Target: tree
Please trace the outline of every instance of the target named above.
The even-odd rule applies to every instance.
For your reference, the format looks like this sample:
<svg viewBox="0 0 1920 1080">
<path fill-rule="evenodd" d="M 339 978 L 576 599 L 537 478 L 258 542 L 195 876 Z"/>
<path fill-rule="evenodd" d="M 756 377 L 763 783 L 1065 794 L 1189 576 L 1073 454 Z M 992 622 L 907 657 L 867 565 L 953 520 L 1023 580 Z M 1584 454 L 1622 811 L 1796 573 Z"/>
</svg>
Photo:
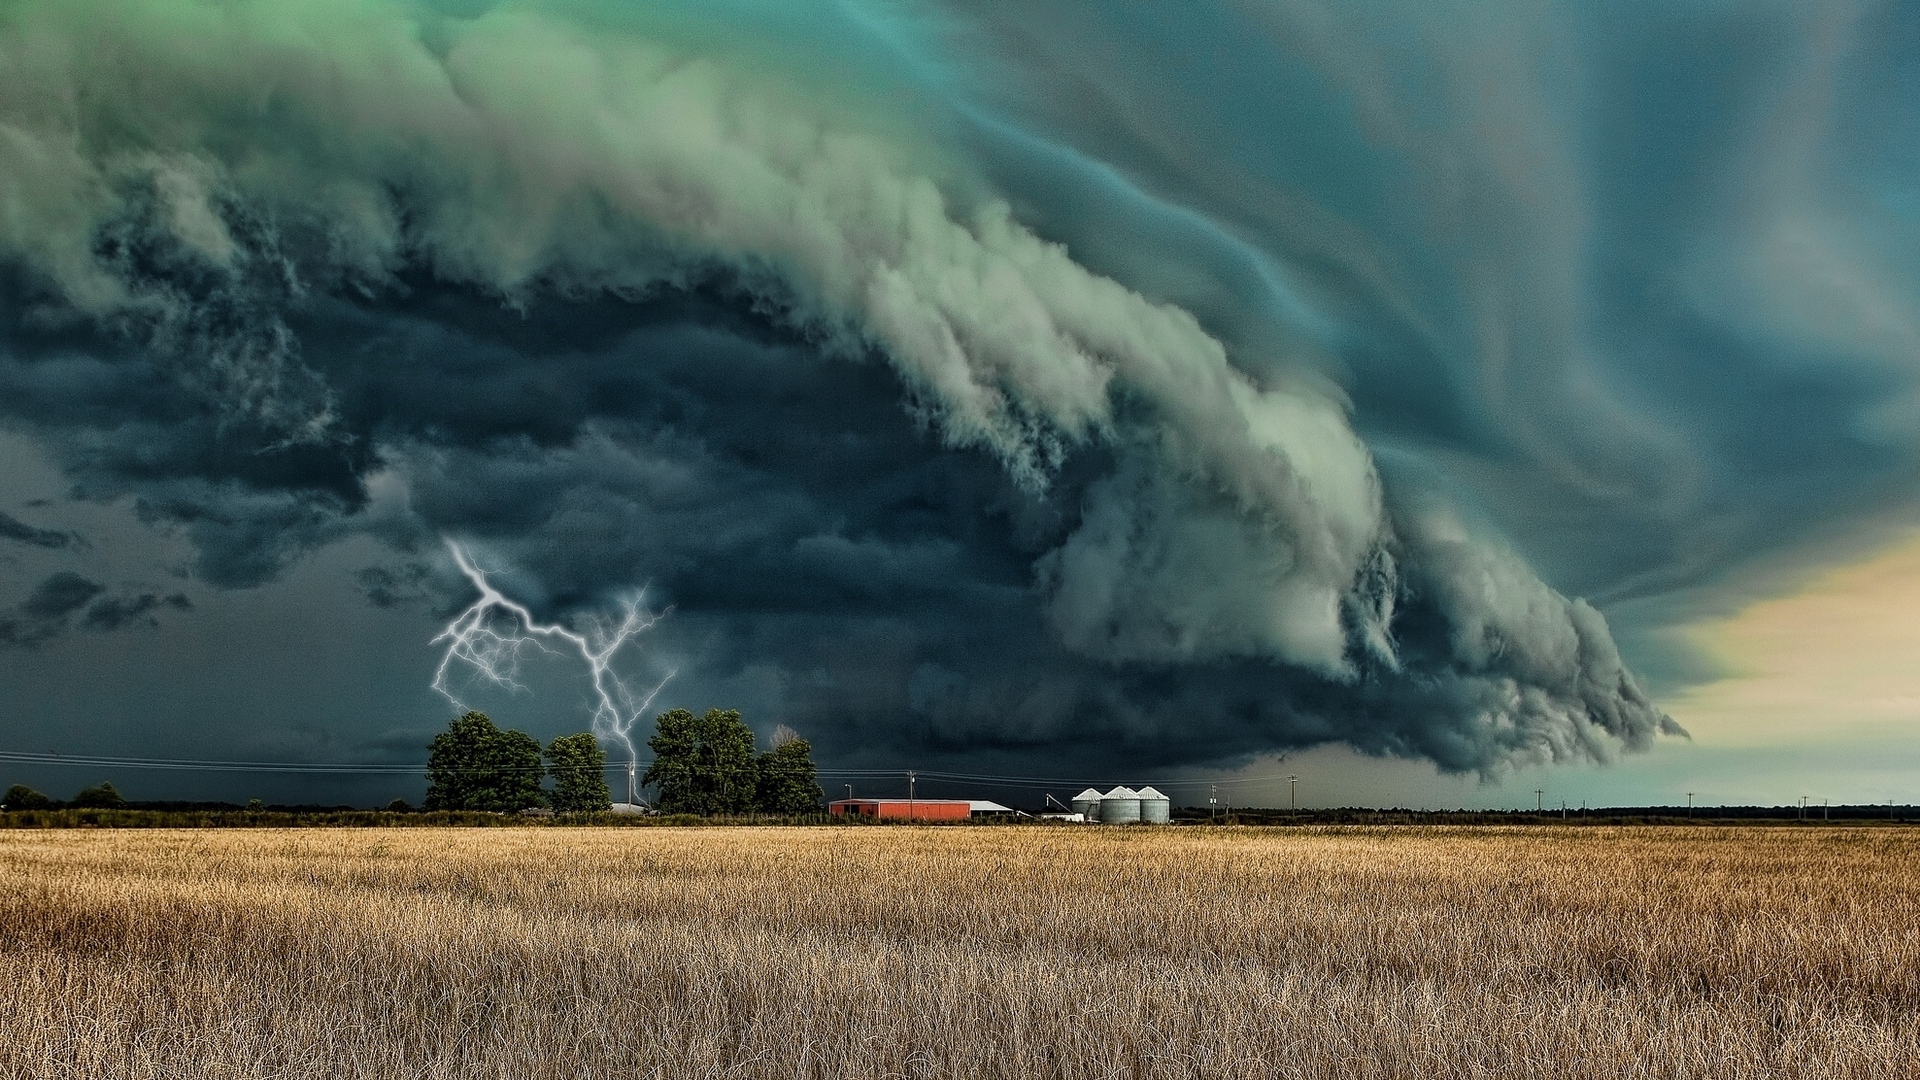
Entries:
<svg viewBox="0 0 1920 1080">
<path fill-rule="evenodd" d="M 592 733 L 584 732 L 552 739 L 546 750 L 549 771 L 556 781 L 551 797 L 553 809 L 558 812 L 599 812 L 611 810 L 612 799 L 604 774 L 606 754 Z"/>
<path fill-rule="evenodd" d="M 705 814 L 751 812 L 755 807 L 756 768 L 754 736 L 737 711 L 712 708 L 699 718 L 681 708 L 657 716 L 655 734 L 647 743 L 657 756 L 642 778 L 645 783 L 659 786 L 659 807 L 663 812 Z"/>
<path fill-rule="evenodd" d="M 83 808 L 116 808 L 124 805 L 125 800 L 110 782 L 104 781 L 99 784 L 82 790 L 72 799 L 71 806 Z"/>
<path fill-rule="evenodd" d="M 817 781 L 817 770 L 810 756 L 810 742 L 783 725 L 775 731 L 772 749 L 757 760 L 757 793 L 758 809 L 765 813 L 798 814 L 818 812 L 825 795 Z"/>
<path fill-rule="evenodd" d="M 540 786 L 543 773 L 540 744 L 530 736 L 517 730 L 500 730 L 486 714 L 470 711 L 450 722 L 448 729 L 435 737 L 429 745 L 427 809 L 512 812 L 543 804 L 545 798 Z"/>
<path fill-rule="evenodd" d="M 0 797 L 0 807 L 9 810 L 33 810 L 50 808 L 53 804 L 51 799 L 44 794 L 25 785 L 16 784 L 8 788 L 4 795 Z"/>
</svg>

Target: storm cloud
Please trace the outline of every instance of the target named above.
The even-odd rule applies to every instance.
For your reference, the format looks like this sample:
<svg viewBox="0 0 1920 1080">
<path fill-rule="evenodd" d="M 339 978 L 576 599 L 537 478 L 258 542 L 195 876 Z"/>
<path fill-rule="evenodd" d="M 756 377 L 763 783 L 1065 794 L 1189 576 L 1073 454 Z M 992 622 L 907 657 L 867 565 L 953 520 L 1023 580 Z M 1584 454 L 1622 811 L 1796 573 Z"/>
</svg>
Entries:
<svg viewBox="0 0 1920 1080">
<path fill-rule="evenodd" d="M 1624 187 L 1590 179 L 1552 56 L 1601 72 L 1654 61 L 1580 49 L 1598 29 L 1559 9 L 1461 5 L 1473 18 L 1403 13 L 1434 30 L 1428 68 L 1396 68 L 1396 46 L 1356 12 L 1314 4 L 1200 7 L 1178 19 L 1071 4 L 873 10 L 837 4 L 634 12 L 590 3 L 435 5 L 91 0 L 9 5 L 0 16 L 0 411 L 51 453 L 80 500 L 124 503 L 157 531 L 187 539 L 199 581 L 233 591 L 271 583 L 319 549 L 371 537 L 391 554 L 347 584 L 379 606 L 461 603 L 438 537 L 473 543 L 543 612 L 587 614 L 641 581 L 674 606 L 694 663 L 718 676 L 769 671 L 784 722 L 844 755 L 1208 763 L 1330 741 L 1483 773 L 1526 762 L 1605 760 L 1677 731 L 1629 669 L 1597 601 L 1696 585 L 1839 511 L 1871 514 L 1911 460 L 1911 293 L 1847 291 L 1869 323 L 1804 292 L 1894 259 L 1822 199 L 1817 150 L 1718 217 L 1700 191 L 1642 208 Z M 1760 487 L 1742 447 L 1767 443 L 1710 368 L 1663 366 L 1663 357 L 1761 352 L 1756 379 L 1809 390 L 1773 431 L 1850 429 Z M 35 619 L 109 629 L 190 604 L 183 593 L 144 591 Z M 1143 60 L 1156 41 L 1245 55 L 1270 83 Z M 1702 239 L 1680 251 L 1593 222 L 1661 214 Z M 1813 54 L 1777 109 L 1834 77 Z M 53 551 L 55 534 L 0 517 L 0 535 Z M 1741 312 L 1752 295 L 1792 295 L 1756 330 Z M 1718 40 L 1705 13 L 1663 44 Z M 1813 283 L 1781 244 L 1828 260 Z"/>
<path fill-rule="evenodd" d="M 55 549 L 65 548 L 79 541 L 77 535 L 68 532 L 33 527 L 5 513 L 0 511 L 0 538 L 40 548 Z"/>
</svg>

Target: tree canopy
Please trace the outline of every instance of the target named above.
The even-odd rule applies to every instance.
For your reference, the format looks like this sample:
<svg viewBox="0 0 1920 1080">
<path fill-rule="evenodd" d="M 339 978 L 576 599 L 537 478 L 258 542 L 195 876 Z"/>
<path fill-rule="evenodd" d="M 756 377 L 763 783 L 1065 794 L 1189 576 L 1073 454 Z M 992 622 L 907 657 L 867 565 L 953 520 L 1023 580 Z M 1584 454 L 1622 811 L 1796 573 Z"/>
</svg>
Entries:
<svg viewBox="0 0 1920 1080">
<path fill-rule="evenodd" d="M 592 733 L 582 733 L 557 737 L 550 742 L 546 750 L 549 771 L 556 781 L 551 797 L 552 808 L 560 813 L 605 811 L 611 809 L 611 794 L 605 780 L 604 769 L 607 756 Z"/>
<path fill-rule="evenodd" d="M 44 794 L 26 785 L 16 784 L 7 789 L 4 796 L 0 796 L 0 806 L 7 810 L 22 810 L 45 809 L 52 806 L 52 800 Z"/>
<path fill-rule="evenodd" d="M 776 734 L 773 748 L 759 758 L 757 764 L 757 805 L 761 812 L 779 814 L 801 814 L 818 812 L 825 796 L 817 780 L 817 770 L 811 759 L 810 742 L 783 727 Z"/>
<path fill-rule="evenodd" d="M 73 807 L 92 808 L 111 808 L 123 806 L 126 801 L 110 782 L 104 781 L 99 784 L 85 789 L 77 793 L 71 803 Z"/>
<path fill-rule="evenodd" d="M 823 800 L 808 742 L 784 727 L 776 734 L 773 749 L 755 758 L 755 737 L 737 711 L 714 708 L 699 717 L 682 708 L 659 714 L 649 746 L 656 756 L 642 780 L 659 788 L 658 808 L 665 813 L 713 814 L 754 812 L 796 814 L 817 812 Z"/>
<path fill-rule="evenodd" d="M 737 711 L 712 708 L 698 718 L 686 709 L 675 709 L 656 717 L 656 732 L 647 745 L 656 754 L 642 781 L 659 787 L 659 808 L 662 812 L 705 814 L 752 812 L 756 808 L 755 795 L 757 785 L 754 736 Z"/>
<path fill-rule="evenodd" d="M 546 799 L 540 787 L 544 771 L 540 744 L 525 732 L 499 729 L 486 714 L 470 711 L 455 719 L 429 745 L 427 806 L 428 810 L 473 810 L 507 812 L 543 805 Z"/>
</svg>

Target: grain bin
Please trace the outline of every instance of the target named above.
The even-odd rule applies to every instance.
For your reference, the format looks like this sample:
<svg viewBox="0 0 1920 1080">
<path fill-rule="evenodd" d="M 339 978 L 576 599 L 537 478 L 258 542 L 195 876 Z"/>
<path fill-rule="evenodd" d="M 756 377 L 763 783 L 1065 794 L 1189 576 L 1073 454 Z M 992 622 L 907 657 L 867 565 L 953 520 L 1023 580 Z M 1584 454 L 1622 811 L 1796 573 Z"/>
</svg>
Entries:
<svg viewBox="0 0 1920 1080">
<path fill-rule="evenodd" d="M 1136 823 L 1140 820 L 1141 806 L 1138 794 L 1125 786 L 1118 786 L 1101 797 L 1099 820 L 1103 823 L 1112 824 Z"/>
<path fill-rule="evenodd" d="M 1090 822 L 1099 820 L 1102 796 L 1099 791 L 1090 788 L 1073 797 L 1071 801 L 1071 811 L 1085 815 L 1085 819 Z"/>
<path fill-rule="evenodd" d="M 1140 802 L 1140 821 L 1150 824 L 1166 824 L 1170 822 L 1170 798 L 1149 786 L 1141 789 L 1136 793 Z"/>
</svg>

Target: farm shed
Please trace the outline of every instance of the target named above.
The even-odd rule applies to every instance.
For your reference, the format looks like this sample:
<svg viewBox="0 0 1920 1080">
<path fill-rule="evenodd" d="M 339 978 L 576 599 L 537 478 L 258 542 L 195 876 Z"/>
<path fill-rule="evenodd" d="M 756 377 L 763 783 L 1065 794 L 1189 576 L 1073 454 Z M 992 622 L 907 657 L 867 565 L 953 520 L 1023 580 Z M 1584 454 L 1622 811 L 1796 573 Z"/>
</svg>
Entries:
<svg viewBox="0 0 1920 1080">
<path fill-rule="evenodd" d="M 971 818 L 975 802 L 968 800 L 915 799 L 896 798 L 881 799 L 856 798 L 832 801 L 829 805 L 829 813 L 836 816 L 852 815 L 891 819 L 940 821 L 965 820 Z"/>
</svg>

